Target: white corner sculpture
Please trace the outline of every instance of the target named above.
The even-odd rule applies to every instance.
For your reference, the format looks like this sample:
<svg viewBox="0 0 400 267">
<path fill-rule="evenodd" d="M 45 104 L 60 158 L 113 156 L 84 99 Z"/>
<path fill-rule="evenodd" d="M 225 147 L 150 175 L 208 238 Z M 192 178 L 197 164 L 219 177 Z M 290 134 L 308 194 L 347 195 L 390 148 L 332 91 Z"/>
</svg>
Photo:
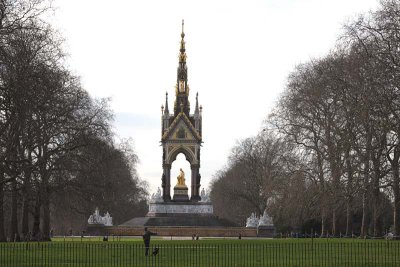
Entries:
<svg viewBox="0 0 400 267">
<path fill-rule="evenodd" d="M 247 227 L 257 227 L 258 225 L 259 220 L 256 215 L 255 213 L 252 213 L 248 219 L 247 217 L 246 226 Z"/>
<path fill-rule="evenodd" d="M 274 226 L 272 217 L 267 214 L 266 210 L 264 210 L 263 216 L 260 217 L 259 221 L 258 226 Z"/>
<path fill-rule="evenodd" d="M 159 202 L 163 202 L 162 193 L 161 195 L 161 190 L 158 186 L 157 191 L 157 192 L 152 194 L 150 202 L 153 203 Z"/>
<path fill-rule="evenodd" d="M 269 226 L 273 227 L 274 226 L 272 217 L 267 214 L 266 209 L 263 214 L 263 215 L 258 218 L 256 215 L 256 213 L 253 213 L 247 218 L 246 223 L 246 227 L 250 228 L 253 227 L 253 228 L 261 226 Z"/>
<path fill-rule="evenodd" d="M 202 188 L 200 196 L 201 196 L 201 198 L 200 202 L 210 202 L 210 197 L 208 192 L 206 192 L 204 188 Z"/>
<path fill-rule="evenodd" d="M 95 211 L 92 215 L 91 214 L 88 220 L 88 224 L 95 225 L 113 226 L 112 218 L 108 212 L 103 216 L 100 215 L 99 210 L 97 207 Z"/>
</svg>

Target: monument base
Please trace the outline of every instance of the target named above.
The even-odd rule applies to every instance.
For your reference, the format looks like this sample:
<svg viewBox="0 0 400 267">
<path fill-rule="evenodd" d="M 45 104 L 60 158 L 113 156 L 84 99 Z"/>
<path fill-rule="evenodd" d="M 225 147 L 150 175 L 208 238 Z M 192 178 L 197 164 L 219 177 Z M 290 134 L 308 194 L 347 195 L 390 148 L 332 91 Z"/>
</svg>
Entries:
<svg viewBox="0 0 400 267">
<path fill-rule="evenodd" d="M 149 203 L 149 211 L 145 217 L 134 218 L 120 225 L 122 227 L 141 227 L 145 226 L 156 227 L 230 227 L 237 226 L 228 220 L 217 218 L 219 217 L 213 215 L 213 208 L 212 203 L 208 202 L 158 202 Z"/>
<path fill-rule="evenodd" d="M 208 237 L 228 237 L 239 238 L 239 236 L 244 237 L 250 237 L 254 238 L 257 237 L 257 229 L 253 228 L 238 227 L 226 226 L 197 226 L 193 227 L 171 226 L 153 226 L 150 222 L 144 225 L 143 224 L 136 226 L 132 225 L 124 226 L 117 226 L 111 227 L 106 229 L 106 235 L 113 236 L 136 236 L 141 237 L 144 232 L 144 227 L 149 227 L 150 232 L 155 232 L 158 236 L 163 237 L 168 237 L 169 240 L 172 237 L 178 237 L 184 236 L 189 237 L 195 234 L 201 238 Z"/>
<path fill-rule="evenodd" d="M 149 217 L 161 216 L 159 217 L 174 216 L 196 215 L 205 216 L 213 216 L 213 208 L 212 203 L 208 202 L 156 202 L 149 204 L 149 211 L 146 216 Z"/>
<path fill-rule="evenodd" d="M 207 216 L 188 214 L 189 215 L 169 216 L 162 216 L 140 217 L 134 218 L 130 220 L 119 225 L 118 227 L 140 227 L 143 229 L 142 227 L 164 227 L 168 228 L 173 227 L 180 229 L 187 227 L 189 228 L 198 227 L 209 227 L 213 228 L 228 227 L 233 227 L 237 226 L 237 225 L 225 219 L 219 218 L 213 215 Z M 256 230 L 253 231 L 256 232 Z"/>
<path fill-rule="evenodd" d="M 273 226 L 258 226 L 257 229 L 257 236 L 262 237 L 274 237 L 276 233 L 276 228 Z"/>
<path fill-rule="evenodd" d="M 174 192 L 173 201 L 180 201 L 178 202 L 185 201 L 189 201 L 188 190 L 187 186 L 175 186 L 174 188 Z"/>
<path fill-rule="evenodd" d="M 114 227 L 112 226 L 107 226 L 96 224 L 97 225 L 92 224 L 88 224 L 86 228 L 86 230 L 85 234 L 88 235 L 99 236 L 103 235 L 109 231 Z"/>
</svg>

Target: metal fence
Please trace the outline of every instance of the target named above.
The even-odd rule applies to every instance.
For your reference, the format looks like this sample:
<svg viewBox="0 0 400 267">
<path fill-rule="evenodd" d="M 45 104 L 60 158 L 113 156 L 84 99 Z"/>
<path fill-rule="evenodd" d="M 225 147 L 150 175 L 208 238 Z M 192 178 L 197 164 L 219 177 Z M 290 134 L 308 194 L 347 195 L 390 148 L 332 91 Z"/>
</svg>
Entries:
<svg viewBox="0 0 400 267">
<path fill-rule="evenodd" d="M 286 242 L 272 241 L 261 243 L 253 243 L 249 242 L 243 244 L 236 242 L 219 244 L 207 243 L 180 244 L 168 245 L 168 243 L 153 245 L 150 249 L 150 256 L 145 257 L 145 247 L 137 242 L 75 242 L 27 243 L 8 243 L 0 244 L 0 266 L 118 266 L 208 266 L 302 266 L 306 267 L 315 266 L 400 266 L 400 241 L 337 242 Z M 157 247 L 158 253 L 155 257 L 151 253 Z"/>
</svg>

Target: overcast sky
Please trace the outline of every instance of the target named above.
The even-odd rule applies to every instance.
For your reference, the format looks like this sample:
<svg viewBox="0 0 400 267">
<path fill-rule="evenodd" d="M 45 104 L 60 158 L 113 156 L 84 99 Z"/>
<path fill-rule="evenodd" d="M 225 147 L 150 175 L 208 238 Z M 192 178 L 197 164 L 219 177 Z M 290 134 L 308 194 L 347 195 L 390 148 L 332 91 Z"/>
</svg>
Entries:
<svg viewBox="0 0 400 267">
<path fill-rule="evenodd" d="M 81 77 L 83 85 L 93 97 L 111 97 L 111 106 L 116 114 L 114 128 L 117 138 L 133 138 L 140 161 L 138 169 L 141 178 L 149 182 L 152 193 L 161 185 L 161 163 L 162 151 L 159 142 L 161 138 L 161 106 L 165 101 L 165 91 L 170 94 L 169 105 L 173 106 L 181 27 L 181 19 L 185 20 L 186 46 L 188 70 L 188 80 L 191 90 L 189 97 L 194 111 L 195 93 L 199 92 L 199 101 L 203 106 L 203 142 L 201 164 L 202 186 L 208 187 L 213 175 L 226 164 L 231 149 L 237 140 L 254 135 L 261 129 L 263 120 L 268 114 L 284 89 L 287 77 L 297 64 L 325 55 L 333 46 L 345 22 L 378 6 L 378 0 L 248 0 L 244 1 L 224 0 L 181 1 L 171 0 L 148 0 L 144 1 L 122 0 L 55 0 L 56 11 L 53 19 L 55 27 L 65 36 L 70 68 Z M 182 156 L 172 166 L 172 178 L 176 177 L 181 166 L 190 178 L 190 167 Z"/>
</svg>

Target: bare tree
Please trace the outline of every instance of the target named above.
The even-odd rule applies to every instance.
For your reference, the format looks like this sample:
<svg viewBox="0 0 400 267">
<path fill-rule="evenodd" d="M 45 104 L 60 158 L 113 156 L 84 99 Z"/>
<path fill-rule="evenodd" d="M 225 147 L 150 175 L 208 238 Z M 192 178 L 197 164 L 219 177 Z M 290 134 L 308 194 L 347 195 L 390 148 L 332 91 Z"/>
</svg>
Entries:
<svg viewBox="0 0 400 267">
<path fill-rule="evenodd" d="M 390 0 L 381 1 L 381 7 L 376 11 L 366 16 L 362 16 L 356 21 L 348 25 L 346 29 L 346 40 L 354 46 L 358 47 L 360 52 L 367 58 L 373 72 L 370 77 L 373 81 L 375 87 L 379 88 L 378 93 L 374 95 L 379 99 L 379 109 L 381 113 L 380 119 L 385 122 L 384 126 L 391 137 L 389 143 L 387 143 L 387 158 L 391 166 L 391 179 L 390 183 L 393 194 L 393 211 L 394 229 L 396 234 L 400 233 L 400 187 L 399 166 L 400 152 L 398 138 L 400 134 L 399 127 L 399 104 L 397 99 L 399 99 L 399 68 L 400 64 L 399 41 L 399 23 L 398 19 L 400 11 L 400 5 L 398 1 Z"/>
<path fill-rule="evenodd" d="M 267 131 L 264 131 L 255 137 L 245 139 L 239 142 L 232 150 L 229 162 L 229 166 L 218 174 L 214 179 L 211 190 L 211 197 L 214 203 L 217 213 L 221 216 L 236 222 L 242 224 L 252 211 L 262 215 L 267 206 L 268 202 L 276 199 L 283 179 L 291 175 L 294 162 L 294 157 L 291 153 L 290 147 Z"/>
</svg>

